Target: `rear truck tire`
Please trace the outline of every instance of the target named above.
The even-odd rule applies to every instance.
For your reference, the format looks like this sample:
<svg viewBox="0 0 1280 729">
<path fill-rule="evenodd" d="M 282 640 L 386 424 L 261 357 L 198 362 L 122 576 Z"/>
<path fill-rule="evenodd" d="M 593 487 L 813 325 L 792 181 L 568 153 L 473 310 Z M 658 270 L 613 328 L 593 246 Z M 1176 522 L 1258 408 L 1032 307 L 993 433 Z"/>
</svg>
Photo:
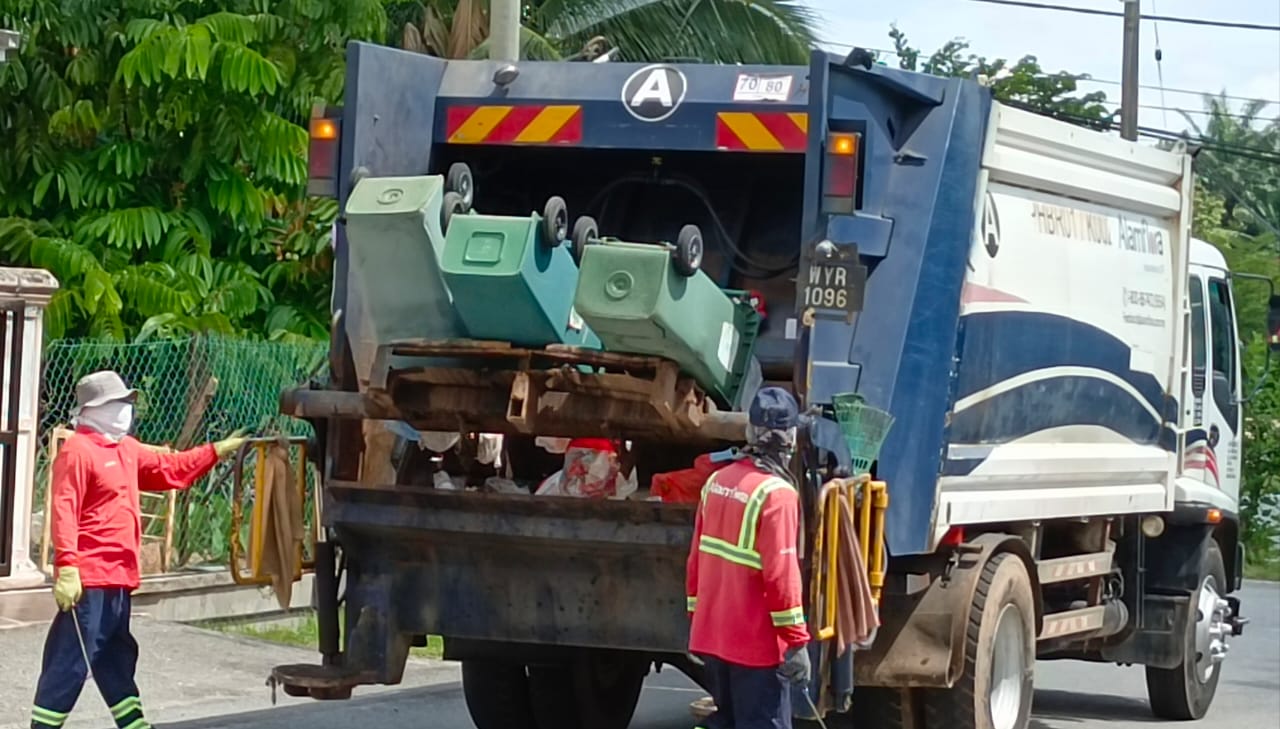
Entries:
<svg viewBox="0 0 1280 729">
<path fill-rule="evenodd" d="M 700 268 L 703 256 L 704 246 L 701 230 L 695 225 L 685 225 L 678 235 L 673 257 L 677 272 L 686 277 L 690 277 L 696 274 Z"/>
<path fill-rule="evenodd" d="M 552 196 L 546 201 L 543 212 L 542 227 L 543 245 L 548 248 L 554 248 L 562 244 L 568 237 L 568 216 L 567 205 L 564 199 L 558 196 Z"/>
<path fill-rule="evenodd" d="M 456 192 L 461 196 L 465 212 L 471 210 L 474 204 L 475 187 L 473 174 L 470 168 L 466 163 L 459 162 L 451 165 L 447 172 L 445 188 L 447 192 Z"/>
<path fill-rule="evenodd" d="M 599 238 L 599 230 L 595 219 L 589 216 L 583 216 L 576 219 L 571 238 L 572 254 L 575 261 L 580 267 L 586 246 L 596 243 Z"/>
<path fill-rule="evenodd" d="M 454 216 L 466 213 L 466 208 L 459 193 L 450 191 L 445 193 L 443 197 L 441 218 L 442 230 L 447 233 L 450 223 Z"/>
<path fill-rule="evenodd" d="M 1032 706 L 1035 651 L 1035 604 L 1029 575 L 1023 561 L 1013 553 L 996 554 L 983 568 L 970 608 L 966 636 L 964 672 L 952 688 L 927 691 L 924 706 L 926 727 L 945 727 L 949 729 L 1027 729 Z"/>
<path fill-rule="evenodd" d="M 910 706 L 908 693 L 916 690 L 881 687 L 859 687 L 854 690 L 850 713 L 852 726 L 858 729 L 869 727 L 876 729 L 910 729 L 915 726 L 908 713 Z"/>
<path fill-rule="evenodd" d="M 1227 604 L 1220 594 L 1227 586 L 1223 557 L 1216 541 L 1212 540 L 1202 554 L 1199 575 L 1200 586 L 1192 596 L 1185 634 L 1185 652 L 1182 664 L 1170 670 L 1146 666 L 1146 681 L 1151 708 L 1154 715 L 1161 719 L 1182 721 L 1197 720 L 1204 717 L 1214 698 L 1221 673 L 1221 663 L 1226 653 L 1226 640 L 1232 629 L 1228 621 Z"/>
<path fill-rule="evenodd" d="M 477 729 L 538 729 L 533 721 L 530 697 L 530 684 L 525 667 L 521 664 L 490 660 L 463 660 L 461 668 L 464 698 L 470 716 Z"/>
<path fill-rule="evenodd" d="M 649 664 L 648 660 L 626 652 L 599 650 L 583 650 L 568 664 L 529 667 L 530 701 L 538 729 L 626 729 L 630 724 L 636 710 Z"/>
</svg>

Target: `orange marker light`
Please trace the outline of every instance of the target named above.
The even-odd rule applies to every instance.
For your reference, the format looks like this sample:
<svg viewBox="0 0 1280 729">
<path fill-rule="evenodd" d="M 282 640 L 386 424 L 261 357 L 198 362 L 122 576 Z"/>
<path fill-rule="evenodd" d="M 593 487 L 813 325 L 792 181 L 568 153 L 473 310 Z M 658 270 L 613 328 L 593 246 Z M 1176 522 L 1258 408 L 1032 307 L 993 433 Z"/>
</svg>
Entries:
<svg viewBox="0 0 1280 729">
<path fill-rule="evenodd" d="M 310 135 L 313 139 L 322 140 L 334 140 L 337 136 L 337 127 L 333 120 L 321 118 L 313 118 L 310 122 Z"/>
<path fill-rule="evenodd" d="M 857 150 L 857 139 L 856 135 L 850 134 L 831 134 L 829 138 L 829 153 L 833 155 L 842 156 L 852 156 L 856 154 Z"/>
<path fill-rule="evenodd" d="M 1222 520 L 1222 513 L 1220 509 L 1212 508 L 1207 510 L 1207 521 L 1211 524 L 1219 524 Z"/>
</svg>

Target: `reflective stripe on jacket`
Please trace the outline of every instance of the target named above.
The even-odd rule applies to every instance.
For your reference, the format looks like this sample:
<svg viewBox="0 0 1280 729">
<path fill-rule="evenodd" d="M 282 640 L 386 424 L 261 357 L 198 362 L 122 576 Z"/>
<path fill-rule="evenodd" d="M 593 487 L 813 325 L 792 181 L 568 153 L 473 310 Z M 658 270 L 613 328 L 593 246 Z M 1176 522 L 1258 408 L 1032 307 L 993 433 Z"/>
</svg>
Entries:
<svg viewBox="0 0 1280 729">
<path fill-rule="evenodd" d="M 743 459 L 715 473 L 704 486 L 687 564 L 687 602 L 692 617 L 690 651 L 695 654 L 709 655 L 740 666 L 765 667 L 782 664 L 786 649 L 809 641 L 803 609 L 803 593 L 797 549 L 799 514 L 798 494 L 791 485 Z"/>
</svg>

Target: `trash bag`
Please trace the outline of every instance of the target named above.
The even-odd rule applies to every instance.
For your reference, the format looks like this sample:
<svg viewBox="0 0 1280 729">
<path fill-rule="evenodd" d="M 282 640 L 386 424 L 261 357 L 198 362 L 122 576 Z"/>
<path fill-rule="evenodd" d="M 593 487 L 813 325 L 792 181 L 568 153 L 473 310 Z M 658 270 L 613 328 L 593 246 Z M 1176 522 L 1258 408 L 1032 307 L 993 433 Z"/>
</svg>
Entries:
<svg viewBox="0 0 1280 729">
<path fill-rule="evenodd" d="M 623 476 L 616 444 L 609 440 L 581 438 L 570 441 L 564 455 L 564 468 L 541 483 L 535 494 L 595 499 L 624 499 L 636 491 L 637 487 L 634 471 L 628 476 Z"/>
<path fill-rule="evenodd" d="M 695 503 L 699 501 L 702 489 L 712 474 L 730 463 L 726 461 L 714 461 L 711 454 L 702 454 L 696 458 L 692 468 L 656 474 L 652 477 L 650 490 L 652 495 L 667 503 Z"/>
</svg>

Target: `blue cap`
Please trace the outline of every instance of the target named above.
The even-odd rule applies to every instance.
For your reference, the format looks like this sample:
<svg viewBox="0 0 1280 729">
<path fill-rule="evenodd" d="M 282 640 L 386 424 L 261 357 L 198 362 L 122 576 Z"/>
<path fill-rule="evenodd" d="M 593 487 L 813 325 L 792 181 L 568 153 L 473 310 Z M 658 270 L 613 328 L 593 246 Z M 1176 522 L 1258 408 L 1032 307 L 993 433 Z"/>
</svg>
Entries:
<svg viewBox="0 0 1280 729">
<path fill-rule="evenodd" d="M 784 389 L 776 387 L 765 387 L 758 391 L 752 401 L 749 410 L 749 423 L 756 427 L 777 430 L 785 430 L 799 426 L 800 421 L 798 404 L 792 395 Z"/>
</svg>

